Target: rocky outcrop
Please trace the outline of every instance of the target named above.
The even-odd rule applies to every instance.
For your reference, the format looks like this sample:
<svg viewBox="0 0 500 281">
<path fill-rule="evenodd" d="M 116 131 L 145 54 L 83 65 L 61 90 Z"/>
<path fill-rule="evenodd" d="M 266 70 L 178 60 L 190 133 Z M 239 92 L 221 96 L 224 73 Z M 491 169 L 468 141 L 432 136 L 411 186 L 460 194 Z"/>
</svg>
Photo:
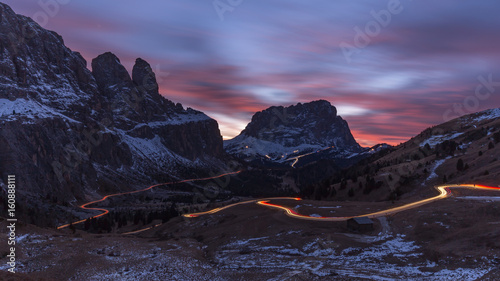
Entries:
<svg viewBox="0 0 500 281">
<path fill-rule="evenodd" d="M 183 109 L 182 105 L 174 103 L 166 99 L 159 94 L 157 81 L 150 65 L 145 61 L 138 58 L 133 68 L 131 77 L 115 55 L 110 52 L 99 56 L 92 61 L 93 71 L 99 90 L 103 94 L 107 110 L 111 114 L 108 126 L 126 130 L 128 135 L 139 138 L 150 139 L 159 136 L 161 143 L 173 152 L 190 160 L 194 160 L 204 155 L 219 157 L 223 155 L 222 139 L 217 122 L 200 112 L 192 109 Z"/>
<path fill-rule="evenodd" d="M 99 191 L 125 190 L 150 184 L 155 176 L 185 177 L 180 171 L 210 170 L 225 167 L 220 159 L 224 156 L 222 139 L 217 122 L 200 112 L 169 101 L 159 94 L 158 84 L 151 66 L 140 58 L 136 60 L 131 76 L 113 53 L 105 53 L 92 60 L 92 72 L 87 69 L 87 64 L 80 54 L 72 51 L 64 45 L 63 39 L 54 32 L 45 30 L 29 18 L 14 13 L 7 5 L 0 3 L 1 16 L 0 29 L 0 173 L 4 179 L 7 174 L 16 174 L 19 185 L 18 194 L 21 202 L 41 202 L 46 198 L 64 204 L 81 200 Z"/>
<path fill-rule="evenodd" d="M 45 30 L 29 18 L 16 15 L 7 5 L 0 3 L 0 10 L 2 17 L 0 24 L 0 81 L 1 85 L 0 98 L 14 99 L 19 98 L 26 98 L 43 103 L 61 111 L 73 118 L 80 118 L 79 114 L 87 108 L 91 108 L 95 105 L 92 97 L 97 96 L 97 86 L 90 72 L 86 67 L 86 62 L 80 54 L 72 51 L 64 46 L 63 38 L 54 32 Z"/>
<path fill-rule="evenodd" d="M 159 88 L 156 79 L 156 77 L 151 67 L 147 62 L 140 58 L 139 57 L 136 61 L 132 71 L 132 77 L 133 81 L 138 88 L 142 91 L 149 91 L 157 93 Z"/>
</svg>

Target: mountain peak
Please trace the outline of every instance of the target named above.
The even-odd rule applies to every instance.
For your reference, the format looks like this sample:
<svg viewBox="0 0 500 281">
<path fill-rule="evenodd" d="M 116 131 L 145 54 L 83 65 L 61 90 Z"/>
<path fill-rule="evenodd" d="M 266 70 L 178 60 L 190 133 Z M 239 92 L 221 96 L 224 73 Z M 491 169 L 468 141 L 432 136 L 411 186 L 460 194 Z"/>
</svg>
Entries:
<svg viewBox="0 0 500 281">
<path fill-rule="evenodd" d="M 137 58 L 134 66 L 132 72 L 132 79 L 135 84 L 142 89 L 149 92 L 151 91 L 157 93 L 159 89 L 156 79 L 156 77 L 149 63 L 144 60 L 140 58 Z"/>
<path fill-rule="evenodd" d="M 294 151 L 307 152 L 334 147 L 339 153 L 358 152 L 361 148 L 350 132 L 347 122 L 337 115 L 337 109 L 326 100 L 318 100 L 306 103 L 300 103 L 286 107 L 280 106 L 272 106 L 253 115 L 252 120 L 240 134 L 232 140 L 226 141 L 225 145 L 229 153 L 257 157 L 266 157 L 274 155 L 288 155 Z"/>
<path fill-rule="evenodd" d="M 314 110 L 319 112 L 319 114 L 325 113 L 327 112 L 335 116 L 337 115 L 337 111 L 336 107 L 332 105 L 329 101 L 319 99 L 321 100 L 312 101 L 307 103 L 301 104 L 297 104 L 297 106 L 301 105 L 307 109 L 310 110 Z"/>
<path fill-rule="evenodd" d="M 298 129 L 306 127 L 311 130 L 315 130 L 319 125 L 322 130 L 328 130 L 331 122 L 341 122 L 344 120 L 339 116 L 337 116 L 337 109 L 325 100 L 318 100 L 306 103 L 299 103 L 287 107 L 279 106 L 273 106 L 255 114 L 252 118 L 252 122 L 248 124 L 242 134 L 256 137 L 262 133 L 262 131 L 268 131 L 273 130 L 280 126 L 290 129 L 290 128 L 294 128 Z M 315 135 L 323 133 L 318 131 Z"/>
<path fill-rule="evenodd" d="M 117 84 L 129 87 L 133 84 L 129 74 L 116 55 L 110 52 L 106 52 L 93 59 L 91 64 L 92 66 L 92 73 L 98 85 L 100 90 L 104 92 L 108 92 L 108 88 Z"/>
<path fill-rule="evenodd" d="M 305 106 L 322 106 L 333 107 L 335 108 L 329 101 L 321 99 L 317 100 L 302 104 Z"/>
</svg>

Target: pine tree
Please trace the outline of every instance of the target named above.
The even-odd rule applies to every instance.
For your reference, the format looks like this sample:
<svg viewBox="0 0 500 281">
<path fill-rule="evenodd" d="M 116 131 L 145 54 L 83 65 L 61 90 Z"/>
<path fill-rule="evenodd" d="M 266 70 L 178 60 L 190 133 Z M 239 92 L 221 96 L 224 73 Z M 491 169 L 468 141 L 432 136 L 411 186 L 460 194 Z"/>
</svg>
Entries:
<svg viewBox="0 0 500 281">
<path fill-rule="evenodd" d="M 91 226 L 91 222 L 89 217 L 86 221 L 85 219 L 84 226 L 84 228 L 87 232 L 90 228 Z"/>
<path fill-rule="evenodd" d="M 127 217 L 124 215 L 123 215 L 120 220 L 122 226 L 126 226 L 128 223 Z"/>
<path fill-rule="evenodd" d="M 488 149 L 493 149 L 495 147 L 493 143 L 490 141 L 488 145 Z"/>
<path fill-rule="evenodd" d="M 69 228 L 72 232 L 74 235 L 76 233 L 76 229 L 74 225 L 72 224 L 74 223 L 70 223 Z"/>
<path fill-rule="evenodd" d="M 464 167 L 464 164 L 462 159 L 459 159 L 457 162 L 457 163 L 456 167 L 458 171 L 463 171 Z"/>
<path fill-rule="evenodd" d="M 348 196 L 351 197 L 355 196 L 354 195 L 354 189 L 352 188 L 350 188 L 348 192 Z"/>
<path fill-rule="evenodd" d="M 347 186 L 347 181 L 346 180 L 342 180 L 340 187 L 341 190 L 345 189 Z"/>
</svg>

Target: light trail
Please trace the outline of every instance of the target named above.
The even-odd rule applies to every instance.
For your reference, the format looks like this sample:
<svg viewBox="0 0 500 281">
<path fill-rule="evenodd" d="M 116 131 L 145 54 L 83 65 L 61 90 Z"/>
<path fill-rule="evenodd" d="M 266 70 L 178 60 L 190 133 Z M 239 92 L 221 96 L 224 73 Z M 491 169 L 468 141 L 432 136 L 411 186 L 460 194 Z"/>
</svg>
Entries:
<svg viewBox="0 0 500 281">
<path fill-rule="evenodd" d="M 284 161 L 296 160 L 292 163 L 291 167 L 295 167 L 294 166 L 299 160 L 299 158 L 313 154 L 333 148 L 335 147 L 333 146 L 329 147 L 327 147 L 323 149 L 315 151 L 305 154 L 289 158 Z"/>
<path fill-rule="evenodd" d="M 201 215 L 212 214 L 233 206 L 255 202 L 260 205 L 283 210 L 289 216 L 293 218 L 316 221 L 345 221 L 352 218 L 359 217 L 366 217 L 373 218 L 390 215 L 403 211 L 418 207 L 432 202 L 446 198 L 451 196 L 450 188 L 467 188 L 476 189 L 495 190 L 500 191 L 500 187 L 494 187 L 472 184 L 458 184 L 454 185 L 443 185 L 434 187 L 439 191 L 439 195 L 397 207 L 371 213 L 353 216 L 333 217 L 314 217 L 300 214 L 290 208 L 283 206 L 269 203 L 270 200 L 281 200 L 286 199 L 301 200 L 300 198 L 280 197 L 251 200 L 234 204 L 204 212 L 183 215 L 186 217 L 197 217 Z"/>
<path fill-rule="evenodd" d="M 79 206 L 79 207 L 83 209 L 90 210 L 102 211 L 103 213 L 93 216 L 89 218 L 77 221 L 57 227 L 57 229 L 61 229 L 67 227 L 71 225 L 79 224 L 84 222 L 88 219 L 94 219 L 105 215 L 109 213 L 109 210 L 102 208 L 97 208 L 87 207 L 90 205 L 101 202 L 111 197 L 115 197 L 117 196 L 137 193 L 147 191 L 152 189 L 152 188 L 161 186 L 165 185 L 169 185 L 188 182 L 209 180 L 219 178 L 225 176 L 237 174 L 241 172 L 241 170 L 239 171 L 226 173 L 219 175 L 211 177 L 193 179 L 189 179 L 178 181 L 158 184 L 150 186 L 144 189 L 126 192 L 111 194 L 105 196 L 98 200 L 92 201 Z"/>
<path fill-rule="evenodd" d="M 226 206 L 213 209 L 208 211 L 195 213 L 185 214 L 182 216 L 190 218 L 197 217 L 202 215 L 211 214 L 221 211 L 225 209 L 239 205 L 247 204 L 256 202 L 261 200 L 263 199 L 252 199 L 254 200 L 243 201 L 245 202 L 240 202 L 232 204 Z M 271 198 L 267 198 L 264 200 L 282 199 L 286 199 L 301 200 L 300 198 L 290 197 L 275 197 Z"/>
</svg>

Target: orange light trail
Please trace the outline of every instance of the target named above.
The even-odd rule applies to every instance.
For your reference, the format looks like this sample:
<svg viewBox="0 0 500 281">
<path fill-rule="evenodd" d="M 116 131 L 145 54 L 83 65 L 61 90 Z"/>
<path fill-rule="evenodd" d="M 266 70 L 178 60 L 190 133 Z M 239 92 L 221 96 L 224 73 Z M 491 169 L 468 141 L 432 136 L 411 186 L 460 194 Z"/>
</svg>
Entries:
<svg viewBox="0 0 500 281">
<path fill-rule="evenodd" d="M 79 207 L 83 209 L 90 210 L 102 211 L 103 213 L 90 217 L 92 219 L 100 217 L 105 215 L 109 213 L 109 210 L 102 208 L 97 208 L 87 207 L 90 205 L 101 202 L 107 199 L 107 198 L 114 197 L 122 195 L 132 194 L 146 191 L 150 190 L 155 187 L 166 185 L 170 185 L 175 184 L 196 181 L 201 181 L 214 179 L 219 178 L 225 176 L 237 174 L 241 172 L 241 170 L 239 171 L 226 173 L 216 176 L 203 178 L 193 179 L 189 179 L 173 182 L 163 183 L 150 186 L 144 189 L 126 192 L 111 194 L 105 196 L 98 200 L 92 201 L 79 206 Z M 71 223 L 59 226 L 57 229 L 61 229 L 67 227 L 72 224 L 75 225 L 83 222 L 88 219 L 85 219 L 77 221 Z"/>
<path fill-rule="evenodd" d="M 269 203 L 269 201 L 274 199 L 281 200 L 286 199 L 301 200 L 300 198 L 280 197 L 270 198 L 255 200 L 251 200 L 234 204 L 204 212 L 199 213 L 187 214 L 183 215 L 186 217 L 196 217 L 207 214 L 212 214 L 233 206 L 243 204 L 251 203 L 257 201 L 257 204 L 285 211 L 286 215 L 293 218 L 317 221 L 345 221 L 352 218 L 359 217 L 365 217 L 374 218 L 382 216 L 391 215 L 403 211 L 414 208 L 439 200 L 446 198 L 451 196 L 450 188 L 464 188 L 479 189 L 496 190 L 500 191 L 500 187 L 493 187 L 481 185 L 469 184 L 459 184 L 455 185 L 444 185 L 435 187 L 439 192 L 440 194 L 436 196 L 411 203 L 406 204 L 401 206 L 380 211 L 361 215 L 338 217 L 314 217 L 307 215 L 303 215 L 287 207 Z"/>
<path fill-rule="evenodd" d="M 225 209 L 239 205 L 245 204 L 252 203 L 262 200 L 263 199 L 252 199 L 254 200 L 243 201 L 245 202 L 240 202 L 232 204 L 226 206 L 213 209 L 208 211 L 195 213 L 185 214 L 182 216 L 190 218 L 197 217 L 202 215 L 211 214 L 221 211 Z M 276 197 L 272 198 L 267 198 L 264 200 L 282 199 L 297 200 L 301 200 L 300 198 L 284 197 Z"/>
</svg>

